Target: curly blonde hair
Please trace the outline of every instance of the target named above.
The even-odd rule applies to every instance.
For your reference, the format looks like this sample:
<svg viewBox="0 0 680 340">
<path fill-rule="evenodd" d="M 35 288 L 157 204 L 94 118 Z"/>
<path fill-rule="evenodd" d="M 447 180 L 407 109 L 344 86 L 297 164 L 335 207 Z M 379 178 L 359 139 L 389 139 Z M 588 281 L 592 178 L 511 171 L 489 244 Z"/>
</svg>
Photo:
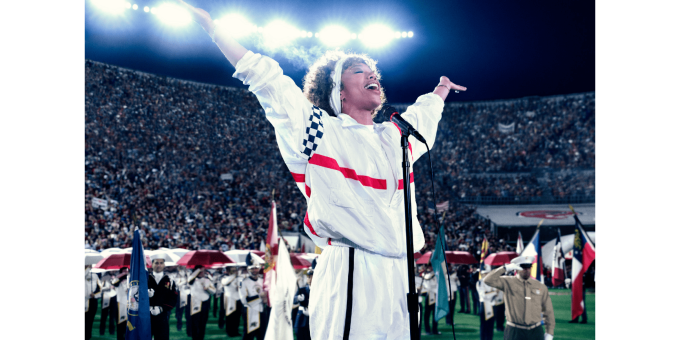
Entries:
<svg viewBox="0 0 680 340">
<path fill-rule="evenodd" d="M 303 93 L 312 104 L 322 109 L 332 116 L 336 116 L 330 104 L 330 97 L 334 83 L 331 74 L 334 71 L 336 63 L 343 57 L 348 57 L 342 68 L 342 72 L 355 64 L 362 63 L 368 66 L 375 74 L 378 81 L 381 81 L 381 75 L 376 66 L 377 62 L 365 54 L 349 53 L 341 51 L 328 51 L 311 65 L 308 72 L 303 79 Z M 372 118 L 375 118 L 382 106 L 386 101 L 385 92 L 381 85 L 380 90 L 381 103 L 372 113 Z M 340 89 L 344 89 L 342 83 Z"/>
</svg>

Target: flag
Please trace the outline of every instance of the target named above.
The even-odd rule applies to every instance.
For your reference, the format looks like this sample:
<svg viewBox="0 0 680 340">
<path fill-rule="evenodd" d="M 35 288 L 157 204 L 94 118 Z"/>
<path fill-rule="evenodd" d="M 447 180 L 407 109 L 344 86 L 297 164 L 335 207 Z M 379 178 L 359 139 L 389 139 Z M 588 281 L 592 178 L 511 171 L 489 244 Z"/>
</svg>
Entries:
<svg viewBox="0 0 680 340">
<path fill-rule="evenodd" d="M 522 236 L 520 231 L 518 234 L 517 248 L 516 252 L 519 254 L 523 253 L 524 247 Z"/>
<path fill-rule="evenodd" d="M 435 320 L 437 321 L 445 317 L 449 312 L 447 284 L 448 272 L 446 267 L 445 254 L 445 243 L 444 236 L 445 234 L 443 226 L 441 226 L 439 232 L 436 243 L 434 252 L 432 254 L 430 261 L 437 280 L 437 299 L 435 305 Z"/>
<path fill-rule="evenodd" d="M 566 269 L 565 268 L 565 260 L 562 248 L 561 239 L 561 232 L 558 227 L 558 235 L 553 252 L 552 275 L 552 282 L 554 287 L 561 286 L 564 282 Z"/>
<path fill-rule="evenodd" d="M 434 214 L 435 212 L 435 206 L 434 202 L 430 201 L 427 202 L 428 211 L 429 213 Z"/>
<path fill-rule="evenodd" d="M 148 290 L 148 273 L 146 267 L 144 251 L 139 234 L 139 230 L 135 230 L 134 233 L 130 266 L 127 317 L 128 318 L 125 337 L 126 340 L 151 340 L 150 308 Z"/>
<path fill-rule="evenodd" d="M 293 331 L 292 308 L 294 298 L 297 293 L 297 278 L 291 262 L 289 252 L 285 246 L 279 248 L 280 252 L 275 270 L 270 272 L 272 274 L 272 285 L 270 289 L 270 300 L 272 304 L 272 308 L 270 312 L 270 318 L 267 326 L 265 340 L 293 340 Z"/>
<path fill-rule="evenodd" d="M 449 201 L 444 201 L 446 202 L 441 202 L 436 205 L 437 212 L 438 211 L 445 211 L 449 209 Z"/>
<path fill-rule="evenodd" d="M 484 264 L 484 260 L 488 252 L 489 248 L 489 243 L 485 235 L 484 237 L 481 248 L 480 268 L 479 274 L 479 278 L 481 281 L 481 273 L 483 269 Z"/>
<path fill-rule="evenodd" d="M 595 246 L 582 228 L 580 221 L 574 213 L 574 217 L 576 224 L 575 226 L 574 243 L 572 265 L 572 301 L 571 306 L 572 316 L 572 320 L 582 314 L 585 308 L 583 298 L 583 276 L 595 258 Z"/>
<path fill-rule="evenodd" d="M 543 220 L 541 220 L 533 236 L 520 255 L 521 256 L 534 256 L 534 261 L 532 264 L 531 277 L 544 284 L 543 272 L 543 264 L 542 260 L 541 247 L 539 242 L 540 236 L 540 226 Z"/>
<path fill-rule="evenodd" d="M 272 200 L 268 232 L 266 239 L 265 262 L 263 271 L 264 271 L 263 289 L 267 292 L 267 305 L 271 307 L 269 292 L 273 284 L 272 279 L 275 274 L 273 273 L 276 269 L 276 264 L 278 252 L 278 229 L 276 215 L 276 203 Z"/>
</svg>

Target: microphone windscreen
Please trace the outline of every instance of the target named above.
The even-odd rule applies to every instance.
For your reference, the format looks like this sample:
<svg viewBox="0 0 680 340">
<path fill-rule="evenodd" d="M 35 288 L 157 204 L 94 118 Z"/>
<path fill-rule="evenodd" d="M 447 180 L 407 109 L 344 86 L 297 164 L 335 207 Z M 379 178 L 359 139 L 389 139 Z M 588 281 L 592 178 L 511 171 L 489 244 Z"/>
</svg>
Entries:
<svg viewBox="0 0 680 340">
<path fill-rule="evenodd" d="M 379 117 L 381 117 L 385 120 L 383 121 L 390 121 L 391 116 L 394 112 L 398 112 L 397 109 L 392 106 L 388 105 L 384 104 L 386 105 L 383 105 L 379 113 Z"/>
</svg>

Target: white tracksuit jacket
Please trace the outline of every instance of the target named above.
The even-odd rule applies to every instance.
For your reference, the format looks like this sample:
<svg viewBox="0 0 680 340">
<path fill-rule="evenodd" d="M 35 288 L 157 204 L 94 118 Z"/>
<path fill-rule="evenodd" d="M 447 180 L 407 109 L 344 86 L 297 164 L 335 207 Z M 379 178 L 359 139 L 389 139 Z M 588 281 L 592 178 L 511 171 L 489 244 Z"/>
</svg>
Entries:
<svg viewBox="0 0 680 340">
<path fill-rule="evenodd" d="M 335 117 L 312 105 L 292 80 L 283 74 L 282 70 L 274 60 L 249 51 L 237 64 L 234 76 L 242 81 L 257 97 L 274 129 L 282 157 L 299 188 L 307 200 L 307 213 L 304 220 L 305 230 L 318 247 L 325 248 L 316 267 L 309 302 L 311 339 L 340 339 L 349 330 L 349 339 L 407 339 L 409 335 L 408 313 L 406 305 L 407 279 L 406 246 L 403 195 L 401 135 L 399 129 L 391 122 L 376 124 L 372 128 L 358 123 L 346 114 Z M 421 96 L 402 116 L 422 134 L 432 149 L 436 136 L 436 130 L 444 105 L 442 98 L 432 93 Z M 416 217 L 415 187 L 411 173 L 414 251 L 420 250 L 424 245 L 424 235 Z M 412 163 L 426 152 L 426 146 L 410 138 L 410 157 Z M 348 302 L 350 275 L 352 284 L 352 299 Z M 352 273 L 349 265 L 351 256 L 354 256 Z M 347 311 L 351 306 L 350 319 L 346 320 Z M 349 246 L 355 249 L 351 254 Z"/>
<path fill-rule="evenodd" d="M 345 114 L 335 117 L 312 105 L 292 80 L 284 74 L 276 61 L 249 51 L 237 64 L 234 76 L 249 86 L 249 90 L 254 93 L 265 110 L 266 116 L 275 128 L 278 145 L 284 160 L 295 181 L 307 200 L 308 208 L 304 221 L 307 234 L 322 248 L 329 244 L 350 242 L 366 250 L 389 257 L 406 257 L 405 226 L 403 208 L 402 153 L 400 143 L 400 131 L 391 121 L 374 125 L 375 132 Z M 432 149 L 436 136 L 436 130 L 444 105 L 442 98 L 432 93 L 421 96 L 402 116 L 422 134 Z M 413 219 L 414 252 L 420 250 L 424 245 L 423 233 L 416 216 L 415 184 L 411 183 Z M 413 162 L 426 152 L 426 146 L 410 137 Z"/>
</svg>

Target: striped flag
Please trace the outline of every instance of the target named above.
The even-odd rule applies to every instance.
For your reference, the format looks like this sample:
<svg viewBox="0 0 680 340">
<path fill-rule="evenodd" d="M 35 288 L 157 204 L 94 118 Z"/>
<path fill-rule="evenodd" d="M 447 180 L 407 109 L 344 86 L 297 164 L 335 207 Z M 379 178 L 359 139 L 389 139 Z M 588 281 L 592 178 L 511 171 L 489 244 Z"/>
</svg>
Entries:
<svg viewBox="0 0 680 340">
<path fill-rule="evenodd" d="M 435 212 L 435 206 L 434 202 L 430 201 L 427 202 L 428 211 L 429 213 L 434 214 Z"/>
<path fill-rule="evenodd" d="M 553 252 L 552 275 L 552 280 L 553 286 L 561 286 L 564 282 L 566 269 L 565 268 L 565 260 L 562 248 L 561 239 L 561 232 L 558 227 L 558 235 Z"/>
<path fill-rule="evenodd" d="M 583 229 L 581 222 L 574 213 L 575 225 L 574 243 L 572 265 L 572 301 L 571 308 L 573 320 L 584 312 L 583 287 L 583 277 L 586 271 L 595 258 L 595 245 L 589 238 Z"/>
<path fill-rule="evenodd" d="M 524 250 L 520 254 L 520 256 L 534 256 L 534 261 L 532 264 L 531 277 L 544 284 L 543 271 L 543 266 L 541 248 L 539 240 L 540 240 L 540 226 L 544 220 L 541 220 L 533 236 L 529 242 Z"/>
<path fill-rule="evenodd" d="M 449 209 L 449 201 L 447 200 L 448 201 L 438 203 L 436 206 L 437 211 L 445 211 Z"/>
</svg>

